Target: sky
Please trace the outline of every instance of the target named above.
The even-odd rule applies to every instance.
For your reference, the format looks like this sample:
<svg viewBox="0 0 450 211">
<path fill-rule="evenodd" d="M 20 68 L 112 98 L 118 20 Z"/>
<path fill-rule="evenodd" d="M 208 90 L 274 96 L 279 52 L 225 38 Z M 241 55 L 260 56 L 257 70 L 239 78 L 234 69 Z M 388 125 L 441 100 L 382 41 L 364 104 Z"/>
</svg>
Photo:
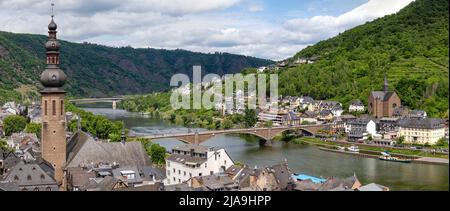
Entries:
<svg viewBox="0 0 450 211">
<path fill-rule="evenodd" d="M 54 9 L 55 21 L 58 25 L 59 38 L 74 42 L 88 42 L 117 47 L 130 46 L 137 48 L 182 49 L 205 53 L 224 52 L 275 60 L 282 60 L 292 56 L 305 47 L 334 36 L 348 29 L 386 15 L 396 13 L 414 0 L 0 0 L 0 31 L 6 31 L 20 33 L 47 34 L 47 26 L 50 20 L 52 1 L 55 5 Z"/>
</svg>

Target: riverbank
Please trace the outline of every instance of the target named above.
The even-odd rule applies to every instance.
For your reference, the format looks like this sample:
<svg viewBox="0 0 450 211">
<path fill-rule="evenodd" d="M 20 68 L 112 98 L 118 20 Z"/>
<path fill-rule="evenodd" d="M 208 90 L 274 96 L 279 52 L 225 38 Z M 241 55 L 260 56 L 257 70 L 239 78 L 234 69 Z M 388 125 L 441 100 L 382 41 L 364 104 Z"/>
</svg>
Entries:
<svg viewBox="0 0 450 211">
<path fill-rule="evenodd" d="M 415 151 L 411 150 L 389 149 L 373 146 L 359 145 L 360 149 L 360 153 L 353 153 L 345 151 L 341 151 L 336 149 L 337 146 L 349 146 L 353 144 L 349 143 L 345 143 L 339 142 L 340 143 L 332 142 L 327 142 L 314 138 L 302 138 L 293 140 L 294 143 L 299 144 L 309 144 L 318 146 L 321 150 L 358 156 L 369 158 L 377 158 L 380 156 L 380 152 L 387 152 L 395 156 L 403 158 L 410 159 L 415 163 L 431 164 L 438 165 L 449 165 L 449 160 L 448 155 L 426 153 L 426 152 Z M 422 154 L 426 154 L 429 156 L 419 156 Z"/>
</svg>

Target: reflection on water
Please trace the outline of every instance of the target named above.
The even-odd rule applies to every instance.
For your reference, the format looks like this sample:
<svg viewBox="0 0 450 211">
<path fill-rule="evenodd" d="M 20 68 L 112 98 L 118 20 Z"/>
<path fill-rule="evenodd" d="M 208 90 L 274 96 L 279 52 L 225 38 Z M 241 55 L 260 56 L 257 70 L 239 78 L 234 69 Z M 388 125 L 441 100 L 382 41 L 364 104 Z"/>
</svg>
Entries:
<svg viewBox="0 0 450 211">
<path fill-rule="evenodd" d="M 445 166 L 418 164 L 409 164 L 381 161 L 377 159 L 364 158 L 348 155 L 322 151 L 315 147 L 304 145 L 297 145 L 286 143 L 277 142 L 271 147 L 260 147 L 258 141 L 253 138 L 251 140 L 235 135 L 219 135 L 204 143 L 203 145 L 225 148 L 234 161 L 241 161 L 253 167 L 265 166 L 277 164 L 287 159 L 289 166 L 293 172 L 310 174 L 316 176 L 328 177 L 332 176 L 341 177 L 349 177 L 355 173 L 363 183 L 373 182 L 385 185 L 394 190 L 449 190 L 449 167 Z M 136 134 L 143 135 L 175 133 L 183 133 L 190 131 L 186 128 L 172 125 L 166 122 L 159 120 L 150 119 L 135 113 L 130 113 L 125 111 L 91 107 L 85 109 L 94 113 L 104 115 L 111 119 L 123 121 L 127 127 Z M 170 150 L 177 145 L 182 144 L 179 140 L 168 139 L 154 141 Z M 197 129 L 201 132 L 205 129 Z"/>
</svg>

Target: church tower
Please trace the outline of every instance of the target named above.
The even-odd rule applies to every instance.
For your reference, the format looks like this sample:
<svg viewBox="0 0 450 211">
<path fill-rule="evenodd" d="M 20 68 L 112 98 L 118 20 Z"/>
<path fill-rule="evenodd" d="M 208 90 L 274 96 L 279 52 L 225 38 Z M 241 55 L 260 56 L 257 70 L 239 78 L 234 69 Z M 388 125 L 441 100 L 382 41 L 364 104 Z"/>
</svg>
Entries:
<svg viewBox="0 0 450 211">
<path fill-rule="evenodd" d="M 46 51 L 46 67 L 41 76 L 40 81 L 44 88 L 41 92 L 42 126 L 42 142 L 41 146 L 42 154 L 42 158 L 53 166 L 55 170 L 55 180 L 61 185 L 63 178 L 63 170 L 66 160 L 66 128 L 64 104 L 65 92 L 63 88 L 67 77 L 59 67 L 60 61 L 59 48 L 60 50 L 60 44 L 56 37 L 57 31 L 56 32 L 57 26 L 53 19 L 53 15 L 50 23 L 48 26 L 49 32 L 49 39 L 45 45 Z"/>
</svg>

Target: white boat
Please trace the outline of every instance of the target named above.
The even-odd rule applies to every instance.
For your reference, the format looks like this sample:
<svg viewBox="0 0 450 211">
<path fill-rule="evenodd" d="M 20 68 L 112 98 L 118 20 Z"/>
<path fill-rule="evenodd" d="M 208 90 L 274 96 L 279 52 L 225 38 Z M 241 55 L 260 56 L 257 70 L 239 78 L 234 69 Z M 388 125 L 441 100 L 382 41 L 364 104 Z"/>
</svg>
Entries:
<svg viewBox="0 0 450 211">
<path fill-rule="evenodd" d="M 359 153 L 359 147 L 358 146 L 352 145 L 352 146 L 347 148 L 348 151 L 350 152 Z"/>
<path fill-rule="evenodd" d="M 345 151 L 345 147 L 339 146 L 336 148 L 340 151 Z"/>
</svg>

